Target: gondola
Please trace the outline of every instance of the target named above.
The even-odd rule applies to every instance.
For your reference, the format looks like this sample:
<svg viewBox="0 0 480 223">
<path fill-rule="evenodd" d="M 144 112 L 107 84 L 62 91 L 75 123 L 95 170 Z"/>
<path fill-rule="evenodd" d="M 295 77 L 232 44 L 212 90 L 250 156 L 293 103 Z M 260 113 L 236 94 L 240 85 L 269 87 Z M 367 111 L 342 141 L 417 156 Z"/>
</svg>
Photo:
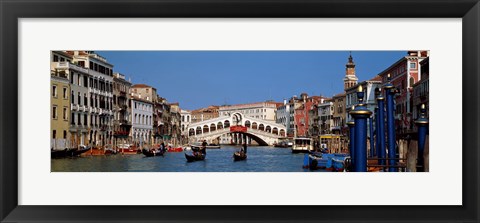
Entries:
<svg viewBox="0 0 480 223">
<path fill-rule="evenodd" d="M 187 162 L 200 161 L 205 159 L 206 154 L 190 155 L 186 153 L 185 152 L 185 156 L 187 160 Z"/>
<path fill-rule="evenodd" d="M 246 159 L 247 158 L 247 154 L 245 153 L 235 152 L 233 155 L 234 161 L 241 161 Z"/>
<path fill-rule="evenodd" d="M 146 157 L 161 156 L 165 155 L 164 154 L 164 151 L 160 150 L 155 151 L 151 151 L 144 149 L 143 148 L 142 152 Z"/>
<path fill-rule="evenodd" d="M 59 158 L 72 157 L 76 157 L 85 152 L 90 150 L 91 149 L 85 146 L 81 146 L 80 149 L 75 148 L 73 149 L 55 150 L 51 150 L 51 158 Z"/>
</svg>

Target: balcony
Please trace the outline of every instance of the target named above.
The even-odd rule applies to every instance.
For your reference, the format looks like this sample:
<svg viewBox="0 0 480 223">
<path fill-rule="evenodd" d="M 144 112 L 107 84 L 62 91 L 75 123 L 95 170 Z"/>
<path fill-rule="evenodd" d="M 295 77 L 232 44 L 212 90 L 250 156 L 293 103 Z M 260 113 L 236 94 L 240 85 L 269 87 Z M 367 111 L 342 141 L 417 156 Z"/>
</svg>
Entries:
<svg viewBox="0 0 480 223">
<path fill-rule="evenodd" d="M 119 120 L 119 123 L 122 125 L 129 125 L 130 127 L 131 123 L 127 120 Z"/>
<path fill-rule="evenodd" d="M 119 96 L 117 97 L 122 98 L 126 98 L 126 92 L 124 91 L 120 91 L 119 94 Z"/>
<path fill-rule="evenodd" d="M 73 111 L 77 111 L 79 109 L 77 104 L 71 104 L 71 110 Z"/>
<path fill-rule="evenodd" d="M 88 73 L 88 69 L 85 68 L 75 64 L 70 63 L 65 61 L 66 62 L 52 62 L 52 64 L 55 68 L 60 69 L 70 69 L 79 72 L 84 73 Z"/>
<path fill-rule="evenodd" d="M 109 126 L 104 124 L 102 125 L 100 125 L 100 129 L 101 131 L 105 131 L 109 129 Z"/>
</svg>

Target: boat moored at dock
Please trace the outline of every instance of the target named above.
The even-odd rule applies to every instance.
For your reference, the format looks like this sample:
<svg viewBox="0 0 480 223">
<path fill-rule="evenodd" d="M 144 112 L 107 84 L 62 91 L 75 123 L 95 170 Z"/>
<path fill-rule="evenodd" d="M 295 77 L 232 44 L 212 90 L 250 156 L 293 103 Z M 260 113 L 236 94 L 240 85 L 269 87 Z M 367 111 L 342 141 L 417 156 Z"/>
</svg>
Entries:
<svg viewBox="0 0 480 223">
<path fill-rule="evenodd" d="M 314 151 L 313 143 L 311 138 L 294 138 L 293 143 L 292 149 L 292 153 L 305 153 L 309 152 Z"/>
</svg>

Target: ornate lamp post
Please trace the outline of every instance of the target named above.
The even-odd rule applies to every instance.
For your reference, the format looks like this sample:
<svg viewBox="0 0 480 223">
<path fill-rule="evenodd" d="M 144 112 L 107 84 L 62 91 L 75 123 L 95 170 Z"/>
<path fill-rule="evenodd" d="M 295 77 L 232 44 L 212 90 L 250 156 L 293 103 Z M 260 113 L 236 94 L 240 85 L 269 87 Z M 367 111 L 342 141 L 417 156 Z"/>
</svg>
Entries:
<svg viewBox="0 0 480 223">
<path fill-rule="evenodd" d="M 364 94 L 362 86 L 360 85 L 357 92 L 357 98 L 359 102 L 357 106 L 354 110 L 350 111 L 350 113 L 353 117 L 355 121 L 355 136 L 354 149 L 355 147 L 353 163 L 356 172 L 366 172 L 367 170 L 366 139 L 367 141 L 367 120 L 370 116 L 373 113 L 367 109 L 363 103 Z"/>
<path fill-rule="evenodd" d="M 386 83 L 384 87 L 386 91 L 387 103 L 387 136 L 388 154 L 389 172 L 395 172 L 397 169 L 393 167 L 395 164 L 396 151 L 395 148 L 395 137 L 394 114 L 394 96 L 396 92 L 392 83 L 391 82 L 391 77 L 389 73 L 388 76 L 388 82 Z"/>
<path fill-rule="evenodd" d="M 378 106 L 378 113 L 376 114 L 378 119 L 377 123 L 377 143 L 378 141 L 377 148 L 377 155 L 379 159 L 379 164 L 384 166 L 386 162 L 385 162 L 384 158 L 386 157 L 385 146 L 385 113 L 384 98 L 381 94 L 381 89 L 377 88 L 375 92 L 375 94 Z"/>
<path fill-rule="evenodd" d="M 418 172 L 422 172 L 425 170 L 424 165 L 424 155 L 423 157 L 425 146 L 425 142 L 428 129 L 428 125 L 429 121 L 426 117 L 426 109 L 425 104 L 421 104 L 420 116 L 415 122 L 418 128 L 418 165 L 421 167 L 417 168 Z"/>
</svg>

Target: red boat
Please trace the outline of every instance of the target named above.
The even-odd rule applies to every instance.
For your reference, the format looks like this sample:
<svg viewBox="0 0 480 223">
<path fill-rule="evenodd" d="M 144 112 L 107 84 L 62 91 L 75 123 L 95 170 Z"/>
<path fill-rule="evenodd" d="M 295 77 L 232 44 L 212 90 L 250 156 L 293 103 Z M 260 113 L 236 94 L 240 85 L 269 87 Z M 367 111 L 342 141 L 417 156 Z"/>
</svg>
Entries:
<svg viewBox="0 0 480 223">
<path fill-rule="evenodd" d="M 183 152 L 183 148 L 181 147 L 177 147 L 179 148 L 168 148 L 167 151 L 170 152 Z"/>
</svg>

